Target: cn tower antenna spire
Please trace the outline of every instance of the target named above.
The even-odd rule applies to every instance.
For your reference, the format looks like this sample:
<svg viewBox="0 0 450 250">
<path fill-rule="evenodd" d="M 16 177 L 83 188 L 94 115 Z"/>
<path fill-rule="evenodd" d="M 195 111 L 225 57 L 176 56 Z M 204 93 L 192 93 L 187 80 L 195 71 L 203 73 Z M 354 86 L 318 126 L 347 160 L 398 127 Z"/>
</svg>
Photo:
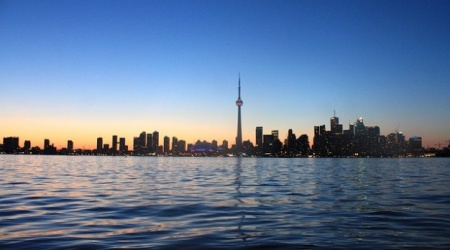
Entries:
<svg viewBox="0 0 450 250">
<path fill-rule="evenodd" d="M 240 71 L 239 74 L 239 80 L 238 93 L 238 99 L 240 99 L 240 87 L 241 89 L 240 84 Z"/>
<path fill-rule="evenodd" d="M 236 104 L 238 108 L 238 115 L 237 132 L 235 148 L 236 153 L 238 154 L 242 153 L 243 149 L 242 144 L 242 131 L 241 112 L 241 108 L 243 104 L 240 93 L 241 92 L 240 81 L 240 73 L 239 71 L 238 86 L 238 98 L 236 102 Z"/>
</svg>

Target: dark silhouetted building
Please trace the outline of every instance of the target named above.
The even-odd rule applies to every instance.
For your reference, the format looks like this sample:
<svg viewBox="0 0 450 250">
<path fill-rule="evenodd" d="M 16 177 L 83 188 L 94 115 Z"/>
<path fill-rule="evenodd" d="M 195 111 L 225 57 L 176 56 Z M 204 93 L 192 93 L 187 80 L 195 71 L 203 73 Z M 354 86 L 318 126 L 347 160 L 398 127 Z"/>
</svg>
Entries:
<svg viewBox="0 0 450 250">
<path fill-rule="evenodd" d="M 49 139 L 45 139 L 44 142 L 44 150 L 48 148 L 50 145 L 50 140 Z"/>
<path fill-rule="evenodd" d="M 119 150 L 121 154 L 126 153 L 128 151 L 128 147 L 127 149 L 125 138 L 121 137 L 119 140 Z"/>
<path fill-rule="evenodd" d="M 24 145 L 24 150 L 27 151 L 31 149 L 31 142 L 29 140 L 25 140 Z"/>
<path fill-rule="evenodd" d="M 57 153 L 57 150 L 52 143 L 52 145 L 50 145 L 50 141 L 49 139 L 45 139 L 44 142 L 44 149 L 43 153 L 48 155 L 52 155 Z"/>
<path fill-rule="evenodd" d="M 165 136 L 164 139 L 164 146 L 163 150 L 165 154 L 168 154 L 170 151 L 170 138 L 167 136 Z"/>
<path fill-rule="evenodd" d="M 98 137 L 97 140 L 97 153 L 102 153 L 103 149 L 103 139 L 102 137 Z"/>
<path fill-rule="evenodd" d="M 297 145 L 300 156 L 305 157 L 307 157 L 310 153 L 310 145 L 308 135 L 304 134 L 297 139 Z"/>
<path fill-rule="evenodd" d="M 72 140 L 68 140 L 67 143 L 67 149 L 69 153 L 72 153 L 74 149 L 74 145 Z"/>
<path fill-rule="evenodd" d="M 273 153 L 272 152 L 273 142 L 275 141 L 273 133 L 269 135 L 263 135 L 263 149 L 265 154 Z"/>
<path fill-rule="evenodd" d="M 153 140 L 152 142 L 153 152 L 157 152 L 159 147 L 159 133 L 158 131 L 154 131 L 153 134 Z"/>
<path fill-rule="evenodd" d="M 196 145 L 192 145 L 189 150 L 193 153 L 202 153 L 209 154 L 213 153 L 212 145 L 213 144 L 205 141 L 202 142 L 198 140 L 195 144 Z"/>
<path fill-rule="evenodd" d="M 172 137 L 172 154 L 174 155 L 178 155 L 180 151 L 178 147 L 178 138 L 176 137 Z"/>
<path fill-rule="evenodd" d="M 274 140 L 278 140 L 279 138 L 279 131 L 277 130 L 272 130 L 272 132 L 271 132 L 274 137 Z"/>
<path fill-rule="evenodd" d="M 225 151 L 229 150 L 229 142 L 227 140 L 223 140 L 221 147 L 223 151 L 224 149 Z"/>
<path fill-rule="evenodd" d="M 422 138 L 418 136 L 412 136 L 414 137 L 410 137 L 409 142 L 409 151 L 412 155 L 417 156 L 421 155 L 423 152 L 422 142 Z"/>
<path fill-rule="evenodd" d="M 3 149 L 5 153 L 10 154 L 17 153 L 19 149 L 19 137 L 4 137 L 3 140 Z"/>
<path fill-rule="evenodd" d="M 152 133 L 148 133 L 147 136 L 146 146 L 147 148 L 147 153 L 151 153 L 155 152 L 153 144 L 153 135 Z"/>
<path fill-rule="evenodd" d="M 179 140 L 178 143 L 178 147 L 177 145 L 178 151 L 178 152 L 183 153 L 187 152 L 186 151 L 186 141 L 184 140 Z"/>
<path fill-rule="evenodd" d="M 289 129 L 288 131 L 288 135 L 285 142 L 286 149 L 285 150 L 287 155 L 292 156 L 294 156 L 297 152 L 297 145 L 296 135 L 294 134 L 292 129 Z"/>
<path fill-rule="evenodd" d="M 259 126 L 261 127 L 256 127 L 256 147 L 260 149 L 264 148 L 263 147 L 263 127 Z"/>
<path fill-rule="evenodd" d="M 334 134 L 342 134 L 343 132 L 343 127 L 340 123 L 339 125 L 339 118 L 334 115 L 335 116 L 330 118 L 330 123 L 331 133 Z"/>
<path fill-rule="evenodd" d="M 111 150 L 113 154 L 116 154 L 117 152 L 118 136 L 117 135 L 113 135 L 112 138 L 112 143 Z"/>
</svg>

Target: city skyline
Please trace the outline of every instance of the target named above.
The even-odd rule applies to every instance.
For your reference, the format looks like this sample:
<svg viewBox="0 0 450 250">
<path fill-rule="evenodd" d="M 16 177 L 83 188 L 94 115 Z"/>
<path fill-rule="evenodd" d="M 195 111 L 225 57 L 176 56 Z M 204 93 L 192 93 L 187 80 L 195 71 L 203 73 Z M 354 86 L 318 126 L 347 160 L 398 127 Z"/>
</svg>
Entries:
<svg viewBox="0 0 450 250">
<path fill-rule="evenodd" d="M 119 136 L 116 134 L 110 135 L 111 141 L 103 140 L 103 137 L 97 137 L 95 147 L 89 148 L 74 147 L 74 143 L 72 139 L 67 140 L 67 147 L 61 146 L 55 146 L 49 138 L 44 139 L 43 146 L 33 145 L 30 140 L 26 139 L 21 143 L 19 136 L 12 136 L 4 137 L 3 140 L 9 140 L 8 147 L 12 144 L 17 144 L 18 148 L 28 150 L 37 146 L 44 152 L 50 145 L 56 154 L 56 150 L 96 150 L 97 152 L 108 152 L 114 154 L 121 152 L 121 154 L 132 152 L 136 155 L 144 155 L 149 153 L 162 152 L 166 153 L 171 152 L 176 148 L 181 151 L 190 151 L 190 148 L 198 143 L 212 143 L 229 151 L 238 155 L 247 150 L 249 145 L 255 149 L 267 147 L 269 142 L 271 148 L 273 140 L 279 140 L 281 146 L 288 151 L 293 149 L 291 143 L 300 139 L 301 144 L 307 145 L 308 149 L 312 153 L 318 153 L 317 148 L 322 148 L 327 152 L 333 145 L 336 136 L 352 140 L 357 140 L 358 135 L 372 136 L 378 146 L 389 141 L 395 144 L 404 144 L 403 146 L 407 147 L 407 141 L 415 140 L 419 139 L 420 143 L 416 148 L 425 149 L 444 149 L 450 147 L 450 139 L 433 147 L 425 146 L 422 143 L 422 137 L 415 135 L 407 135 L 400 131 L 396 131 L 386 134 L 382 134 L 379 126 L 374 124 L 364 125 L 362 117 L 357 118 L 353 124 L 348 123 L 348 129 L 345 129 L 344 125 L 340 123 L 335 111 L 334 116 L 330 118 L 329 125 L 323 124 L 313 126 L 313 138 L 310 142 L 308 134 L 302 132 L 297 139 L 293 130 L 289 128 L 284 138 L 277 129 L 268 134 L 264 134 L 264 126 L 257 126 L 254 131 L 254 138 L 239 142 L 242 144 L 238 147 L 240 116 L 238 111 L 238 127 L 236 140 L 236 144 L 229 144 L 229 140 L 223 139 L 221 146 L 216 138 L 210 141 L 198 139 L 195 141 L 187 141 L 174 135 L 169 136 L 165 134 L 163 143 L 159 140 L 160 134 L 158 130 L 148 133 L 144 130 L 137 136 L 135 135 L 131 141 L 127 141 L 125 137 Z M 180 150 L 176 142 L 182 142 L 182 149 Z M 237 102 L 241 103 L 239 97 Z M 247 144 L 246 150 L 244 145 Z"/>
<path fill-rule="evenodd" d="M 18 136 L 42 148 L 44 139 L 49 139 L 60 149 L 71 139 L 77 148 L 95 148 L 95 137 L 109 138 L 113 135 L 124 137 L 130 146 L 137 132 L 158 130 L 161 136 L 176 136 L 190 142 L 199 140 L 236 142 L 236 112 L 231 102 L 235 100 L 236 75 L 241 72 L 243 78 L 246 106 L 242 119 L 242 139 L 254 141 L 254 128 L 262 125 L 266 131 L 279 130 L 281 138 L 286 138 L 289 129 L 313 138 L 313 127 L 322 124 L 336 111 L 344 127 L 362 116 L 366 123 L 380 126 L 382 135 L 401 130 L 408 136 L 422 136 L 424 148 L 445 145 L 450 138 L 450 118 L 448 114 L 450 86 L 450 47 L 450 10 L 448 1 L 380 1 L 372 2 L 350 1 L 142 1 L 131 2 L 117 1 L 92 1 L 81 4 L 75 1 L 1 1 L 0 6 L 0 97 L 2 101 L 0 137 Z"/>
</svg>

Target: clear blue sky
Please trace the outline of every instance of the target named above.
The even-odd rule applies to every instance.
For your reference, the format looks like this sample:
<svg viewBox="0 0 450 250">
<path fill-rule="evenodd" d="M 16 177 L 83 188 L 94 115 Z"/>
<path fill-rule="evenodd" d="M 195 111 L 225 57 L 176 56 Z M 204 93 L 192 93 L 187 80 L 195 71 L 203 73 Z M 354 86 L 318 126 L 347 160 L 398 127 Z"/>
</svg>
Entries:
<svg viewBox="0 0 450 250">
<path fill-rule="evenodd" d="M 126 137 L 127 143 L 132 148 L 132 138 L 142 131 L 152 132 L 158 129 L 161 138 L 166 135 L 193 142 L 198 139 L 235 142 L 238 109 L 235 105 L 239 71 L 241 75 L 243 107 L 243 139 L 255 140 L 255 126 L 264 126 L 264 134 L 277 129 L 283 139 L 291 127 L 297 135 L 308 134 L 312 143 L 313 126 L 325 124 L 329 130 L 329 120 L 335 109 L 345 129 L 359 117 L 363 117 L 366 125 L 379 125 L 384 136 L 396 130 L 403 131 L 407 138 L 417 135 L 423 137 L 425 147 L 450 140 L 450 1 L 260 1 L 94 1 L 0 1 L 0 137 L 20 136 L 21 145 L 26 138 L 34 145 L 42 146 L 44 138 L 48 138 L 59 147 L 65 146 L 68 139 L 74 140 L 76 148 L 95 146 L 96 138 L 102 136 L 107 144 L 113 134 Z"/>
</svg>

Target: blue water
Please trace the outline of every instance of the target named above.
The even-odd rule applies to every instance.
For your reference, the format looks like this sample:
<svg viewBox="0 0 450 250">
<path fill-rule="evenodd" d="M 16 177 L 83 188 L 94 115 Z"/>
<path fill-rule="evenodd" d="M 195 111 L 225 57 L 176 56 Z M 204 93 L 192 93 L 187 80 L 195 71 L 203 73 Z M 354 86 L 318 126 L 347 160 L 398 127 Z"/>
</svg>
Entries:
<svg viewBox="0 0 450 250">
<path fill-rule="evenodd" d="M 150 248 L 173 249 L 225 248 L 242 249 L 250 248 L 341 249 L 374 249 L 437 248 L 448 249 L 450 245 L 450 159 L 437 158 L 391 159 L 325 159 L 221 158 L 106 157 L 82 156 L 36 156 L 0 155 L 0 249 L 80 249 Z"/>
</svg>

